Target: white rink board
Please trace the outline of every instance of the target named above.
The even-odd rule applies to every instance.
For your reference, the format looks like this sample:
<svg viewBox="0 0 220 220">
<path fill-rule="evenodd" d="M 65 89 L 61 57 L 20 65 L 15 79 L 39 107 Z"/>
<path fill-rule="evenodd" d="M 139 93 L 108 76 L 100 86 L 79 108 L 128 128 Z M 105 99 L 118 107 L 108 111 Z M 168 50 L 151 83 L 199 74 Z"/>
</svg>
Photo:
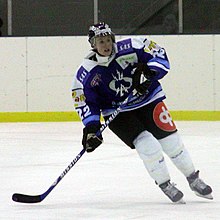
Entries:
<svg viewBox="0 0 220 220">
<path fill-rule="evenodd" d="M 168 97 L 166 103 L 169 103 L 169 110 L 214 110 L 214 103 L 213 88 L 214 79 L 213 66 L 213 36 L 197 35 L 198 36 L 192 35 L 187 36 L 167 36 L 163 38 L 159 36 L 154 36 L 153 38 L 157 43 L 166 48 L 170 62 L 171 68 L 170 73 L 161 80 L 164 90 Z"/>
<path fill-rule="evenodd" d="M 88 38 L 81 39 L 83 37 L 55 37 L 47 38 L 44 37 L 40 38 L 28 38 L 28 45 L 29 51 L 28 55 L 29 81 L 29 112 L 38 111 L 58 111 L 73 110 L 71 96 L 71 85 L 74 71 L 77 69 L 77 65 L 81 62 L 85 54 L 78 48 L 82 48 L 88 45 L 83 42 Z M 87 51 L 89 48 L 89 44 L 88 46 Z"/>
<path fill-rule="evenodd" d="M 215 44 L 214 62 L 213 66 L 214 70 L 214 86 L 215 90 L 214 97 L 214 101 L 215 109 L 219 110 L 220 108 L 220 35 L 216 35 L 214 38 L 215 42 L 214 46 Z"/>
<path fill-rule="evenodd" d="M 27 71 L 26 66 L 26 38 L 0 38 L 0 51 L 1 55 L 0 56 L 0 112 L 22 111 L 20 112 L 26 111 L 26 87 L 27 83 L 26 72 Z"/>
<path fill-rule="evenodd" d="M 0 84 L 0 112 L 19 112 L 26 111 L 30 112 L 37 111 L 73 111 L 71 96 L 71 86 L 73 75 L 90 48 L 89 44 L 86 36 L 77 37 L 39 37 L 17 38 L 0 38 L 0 45 L 1 53 L 7 55 L 0 58 L 1 63 L 0 70 L 1 77 Z M 218 58 L 220 57 L 220 37 L 217 35 L 173 35 L 169 36 L 147 36 L 166 48 L 171 65 L 171 71 L 161 82 L 168 98 L 166 102 L 170 110 L 212 110 L 220 111 L 220 77 L 218 73 L 220 72 L 220 66 Z M 116 38 L 122 38 L 126 36 L 119 36 Z"/>
</svg>

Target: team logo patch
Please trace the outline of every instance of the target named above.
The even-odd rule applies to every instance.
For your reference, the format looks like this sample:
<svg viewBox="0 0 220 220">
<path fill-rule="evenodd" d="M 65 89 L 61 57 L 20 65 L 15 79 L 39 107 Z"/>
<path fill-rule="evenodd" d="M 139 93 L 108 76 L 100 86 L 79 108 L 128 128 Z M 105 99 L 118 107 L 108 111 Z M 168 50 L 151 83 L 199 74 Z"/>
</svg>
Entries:
<svg viewBox="0 0 220 220">
<path fill-rule="evenodd" d="M 168 110 L 163 102 L 159 102 L 155 107 L 153 113 L 153 119 L 156 125 L 161 129 L 165 131 L 171 132 L 176 130 L 176 127 Z"/>
<path fill-rule="evenodd" d="M 99 84 L 102 80 L 101 79 L 101 75 L 100 74 L 96 74 L 92 80 L 91 81 L 91 86 L 94 87 L 99 85 Z"/>
</svg>

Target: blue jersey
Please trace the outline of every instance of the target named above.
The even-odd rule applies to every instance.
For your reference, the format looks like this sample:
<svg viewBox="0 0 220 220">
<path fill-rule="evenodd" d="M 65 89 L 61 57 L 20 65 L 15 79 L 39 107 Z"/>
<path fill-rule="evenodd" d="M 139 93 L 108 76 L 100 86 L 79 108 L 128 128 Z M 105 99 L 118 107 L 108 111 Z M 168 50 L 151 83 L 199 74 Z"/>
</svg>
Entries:
<svg viewBox="0 0 220 220">
<path fill-rule="evenodd" d="M 150 69 L 158 72 L 158 74 L 154 77 L 151 85 L 149 88 L 147 93 L 141 96 L 138 96 L 134 93 L 128 105 L 123 107 L 122 111 L 131 111 L 141 107 L 159 99 L 162 100 L 166 97 L 158 80 L 165 76 L 170 68 L 169 61 L 165 49 L 159 46 L 158 44 L 143 37 L 131 38 L 123 39 L 114 44 L 113 53 L 110 57 L 100 57 L 95 51 L 91 51 L 85 58 L 81 65 L 74 76 L 72 91 L 72 95 L 74 103 L 75 109 L 78 113 L 84 125 L 100 122 L 101 113 L 104 117 L 110 115 L 132 92 L 132 79 L 136 63 L 146 63 Z"/>
</svg>

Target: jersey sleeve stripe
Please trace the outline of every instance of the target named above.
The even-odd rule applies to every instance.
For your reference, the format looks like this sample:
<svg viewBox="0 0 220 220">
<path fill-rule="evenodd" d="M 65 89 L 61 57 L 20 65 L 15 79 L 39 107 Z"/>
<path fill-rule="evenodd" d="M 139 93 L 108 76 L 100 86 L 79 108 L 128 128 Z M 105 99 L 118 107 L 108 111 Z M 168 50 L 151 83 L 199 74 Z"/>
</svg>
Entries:
<svg viewBox="0 0 220 220">
<path fill-rule="evenodd" d="M 100 115 L 93 115 L 88 117 L 84 119 L 83 120 L 83 124 L 86 126 L 89 122 L 96 121 L 100 121 Z"/>
<path fill-rule="evenodd" d="M 156 62 L 148 62 L 148 66 L 150 67 L 154 67 L 154 66 L 159 68 L 167 72 L 169 71 L 169 66 L 168 68 L 163 65 L 163 64 Z"/>
</svg>

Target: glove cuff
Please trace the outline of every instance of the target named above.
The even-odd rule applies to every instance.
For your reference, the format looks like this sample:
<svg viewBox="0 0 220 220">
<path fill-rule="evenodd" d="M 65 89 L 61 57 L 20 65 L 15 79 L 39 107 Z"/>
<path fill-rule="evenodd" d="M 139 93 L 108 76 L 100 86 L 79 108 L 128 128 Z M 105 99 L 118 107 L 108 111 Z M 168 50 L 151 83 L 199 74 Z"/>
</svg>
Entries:
<svg viewBox="0 0 220 220">
<path fill-rule="evenodd" d="M 95 124 L 90 124 L 86 126 L 85 126 L 83 130 L 84 130 L 88 133 L 95 133 L 100 129 L 101 125 L 100 123 L 93 123 Z"/>
</svg>

